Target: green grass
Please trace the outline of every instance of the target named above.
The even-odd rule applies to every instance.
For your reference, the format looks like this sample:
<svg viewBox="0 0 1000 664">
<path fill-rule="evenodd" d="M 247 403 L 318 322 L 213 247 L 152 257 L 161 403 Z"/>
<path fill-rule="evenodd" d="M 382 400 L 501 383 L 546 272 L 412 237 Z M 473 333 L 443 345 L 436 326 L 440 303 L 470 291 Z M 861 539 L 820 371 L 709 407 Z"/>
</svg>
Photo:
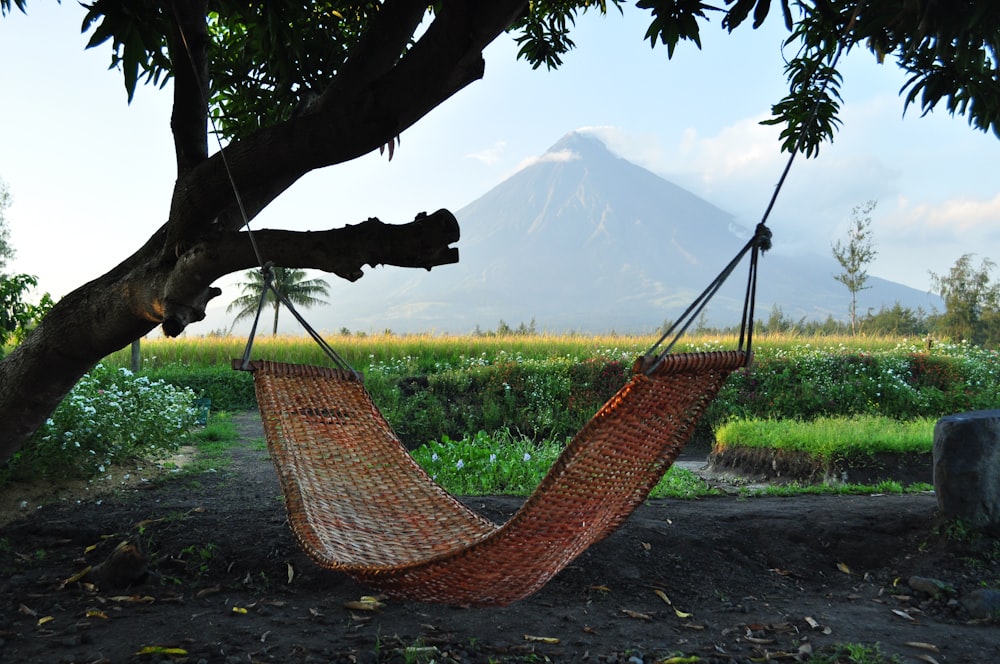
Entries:
<svg viewBox="0 0 1000 664">
<path fill-rule="evenodd" d="M 231 461 L 229 450 L 239 442 L 239 434 L 230 414 L 223 412 L 212 412 L 209 417 L 208 424 L 195 433 L 195 445 L 197 453 L 192 461 L 182 469 L 185 473 L 194 474 L 211 470 L 219 470 L 228 466 Z"/>
<path fill-rule="evenodd" d="M 806 660 L 806 664 L 902 664 L 902 660 L 898 656 L 885 654 L 882 650 L 880 644 L 839 643 L 828 647 L 819 652 L 812 655 Z"/>
<path fill-rule="evenodd" d="M 761 496 L 782 497 L 789 497 L 805 495 L 859 495 L 920 493 L 934 490 L 930 484 L 922 483 L 916 483 L 905 485 L 893 480 L 884 480 L 873 485 L 851 483 L 823 484 L 807 484 L 793 483 L 760 487 L 741 487 L 738 494 L 744 498 Z"/>
<path fill-rule="evenodd" d="M 807 453 L 824 461 L 886 453 L 928 453 L 932 450 L 935 420 L 924 418 L 908 421 L 903 421 L 877 416 L 860 416 L 848 418 L 826 417 L 806 422 L 791 420 L 734 420 L 720 427 L 716 433 L 717 447 L 767 448 Z"/>
</svg>

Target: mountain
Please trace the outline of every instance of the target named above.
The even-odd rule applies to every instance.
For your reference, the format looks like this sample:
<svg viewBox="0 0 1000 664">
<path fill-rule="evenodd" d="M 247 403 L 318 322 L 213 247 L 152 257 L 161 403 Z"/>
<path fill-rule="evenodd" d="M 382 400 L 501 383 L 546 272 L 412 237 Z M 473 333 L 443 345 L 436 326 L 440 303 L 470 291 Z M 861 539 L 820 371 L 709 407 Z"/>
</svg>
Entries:
<svg viewBox="0 0 1000 664">
<path fill-rule="evenodd" d="M 460 263 L 424 272 L 376 270 L 357 283 L 336 289 L 340 326 L 363 330 L 468 332 L 478 327 L 491 330 L 502 320 L 513 327 L 535 320 L 538 330 L 593 332 L 650 332 L 681 313 L 749 239 L 753 232 L 735 224 L 732 215 L 653 173 L 612 154 L 600 140 L 588 134 L 569 133 L 536 160 L 455 214 L 461 226 Z M 784 256 L 772 251 L 761 259 L 758 281 L 757 318 L 766 318 L 774 304 L 789 318 L 845 318 L 850 294 L 833 276 L 841 270 L 830 256 Z M 872 277 L 869 289 L 859 294 L 858 312 L 898 302 L 909 308 L 940 306 L 936 298 L 906 286 Z M 746 271 L 739 269 L 706 309 L 706 320 L 715 326 L 739 323 Z"/>
</svg>

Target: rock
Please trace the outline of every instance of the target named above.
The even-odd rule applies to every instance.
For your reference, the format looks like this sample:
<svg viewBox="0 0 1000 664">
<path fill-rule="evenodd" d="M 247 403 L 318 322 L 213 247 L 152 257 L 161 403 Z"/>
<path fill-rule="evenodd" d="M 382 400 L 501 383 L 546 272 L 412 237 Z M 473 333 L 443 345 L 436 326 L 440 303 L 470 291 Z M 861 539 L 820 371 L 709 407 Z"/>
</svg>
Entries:
<svg viewBox="0 0 1000 664">
<path fill-rule="evenodd" d="M 937 579 L 917 576 L 911 576 L 908 581 L 909 586 L 913 591 L 923 593 L 937 599 L 944 595 L 955 594 L 955 589 L 951 585 Z"/>
<path fill-rule="evenodd" d="M 962 599 L 962 603 L 972 618 L 981 619 L 989 619 L 1000 620 L 1000 591 L 991 589 L 979 588 L 971 592 Z"/>
<path fill-rule="evenodd" d="M 1000 409 L 956 414 L 940 418 L 935 425 L 933 451 L 933 482 L 942 516 L 948 520 L 960 520 L 975 529 L 1000 531 Z"/>
</svg>

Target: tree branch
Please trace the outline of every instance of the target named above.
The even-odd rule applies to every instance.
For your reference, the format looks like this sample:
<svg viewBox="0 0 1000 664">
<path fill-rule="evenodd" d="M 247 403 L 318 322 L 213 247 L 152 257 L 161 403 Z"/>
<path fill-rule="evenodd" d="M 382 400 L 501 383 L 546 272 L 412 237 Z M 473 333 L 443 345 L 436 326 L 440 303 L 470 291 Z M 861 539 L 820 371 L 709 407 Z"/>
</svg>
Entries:
<svg viewBox="0 0 1000 664">
<path fill-rule="evenodd" d="M 307 232 L 280 230 L 253 231 L 258 246 L 267 248 L 263 259 L 281 267 L 318 269 L 335 274 L 352 282 L 362 278 L 364 266 L 390 265 L 425 269 L 458 262 L 458 249 L 448 245 L 458 241 L 460 234 L 458 222 L 450 211 L 442 209 L 430 215 L 421 212 L 411 223 L 391 226 L 373 217 L 356 225 L 323 231 Z M 175 337 L 189 324 L 204 318 L 206 302 L 222 293 L 209 285 L 224 275 L 258 266 L 258 260 L 245 232 L 224 231 L 216 240 L 199 244 L 181 256 L 163 287 L 161 304 L 151 309 L 161 313 L 164 333 Z"/>
<path fill-rule="evenodd" d="M 207 50 L 209 41 L 206 22 L 207 0 L 170 3 L 173 19 L 168 36 L 174 82 L 174 89 L 171 125 L 174 138 L 178 177 L 182 177 L 207 158 L 207 102 L 209 93 L 208 84 L 209 76 Z"/>
<path fill-rule="evenodd" d="M 357 158 L 383 145 L 484 73 L 481 51 L 507 27 L 526 4 L 524 0 L 497 0 L 487 3 L 469 0 L 448 1 L 419 41 L 389 72 L 361 85 L 341 89 L 316 112 L 300 116 L 230 144 L 225 151 L 240 195 L 257 197 L 261 208 L 274 182 L 289 183 L 312 170 Z M 172 202 L 170 220 L 188 230 L 179 236 L 192 239 L 232 203 L 232 191 L 221 155 L 215 154 L 178 181 Z"/>
</svg>

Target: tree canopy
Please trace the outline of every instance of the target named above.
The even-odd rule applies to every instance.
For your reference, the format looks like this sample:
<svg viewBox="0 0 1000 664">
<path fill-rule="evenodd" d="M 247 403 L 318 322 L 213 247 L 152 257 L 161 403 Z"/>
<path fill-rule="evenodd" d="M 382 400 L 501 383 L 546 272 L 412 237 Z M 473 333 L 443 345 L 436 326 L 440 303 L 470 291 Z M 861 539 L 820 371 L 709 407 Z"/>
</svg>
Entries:
<svg viewBox="0 0 1000 664">
<path fill-rule="evenodd" d="M 495 0 L 256 2 L 233 0 L 96 0 L 84 5 L 89 46 L 110 49 L 112 68 L 121 71 L 130 100 L 142 83 L 170 89 L 177 176 L 165 222 L 150 228 L 150 238 L 116 267 L 65 296 L 26 339 L 0 363 L 0 460 L 12 454 L 33 432 L 78 379 L 101 358 L 160 325 L 170 337 L 203 318 L 207 302 L 221 293 L 212 283 L 219 277 L 270 261 L 289 268 L 324 270 L 349 280 L 361 278 L 365 264 L 429 268 L 457 261 L 458 223 L 448 210 L 417 215 L 413 222 L 393 227 L 373 218 L 358 224 L 307 233 L 264 229 L 254 233 L 267 255 L 258 257 L 241 228 L 306 173 L 393 146 L 399 135 L 436 107 L 484 75 L 483 50 L 501 34 L 511 32 L 523 58 L 534 67 L 557 68 L 571 48 L 575 19 L 584 12 L 643 11 L 650 17 L 645 39 L 671 56 L 682 40 L 701 46 L 701 31 L 714 21 L 725 31 L 781 19 L 787 29 L 789 94 L 774 103 L 772 122 L 782 124 L 783 149 L 814 155 L 840 123 L 838 53 L 864 48 L 880 61 L 894 59 L 910 76 L 902 92 L 904 108 L 916 105 L 923 113 L 942 104 L 950 112 L 966 116 L 972 127 L 1000 135 L 1000 91 L 997 56 L 1000 49 L 1000 5 L 993 0 L 946 3 L 909 0 L 729 0 L 713 5 L 697 0 L 640 0 L 633 5 L 619 0 Z M 0 13 L 30 10 L 28 0 L 0 0 Z M 216 129 L 223 150 L 209 153 Z"/>
</svg>

